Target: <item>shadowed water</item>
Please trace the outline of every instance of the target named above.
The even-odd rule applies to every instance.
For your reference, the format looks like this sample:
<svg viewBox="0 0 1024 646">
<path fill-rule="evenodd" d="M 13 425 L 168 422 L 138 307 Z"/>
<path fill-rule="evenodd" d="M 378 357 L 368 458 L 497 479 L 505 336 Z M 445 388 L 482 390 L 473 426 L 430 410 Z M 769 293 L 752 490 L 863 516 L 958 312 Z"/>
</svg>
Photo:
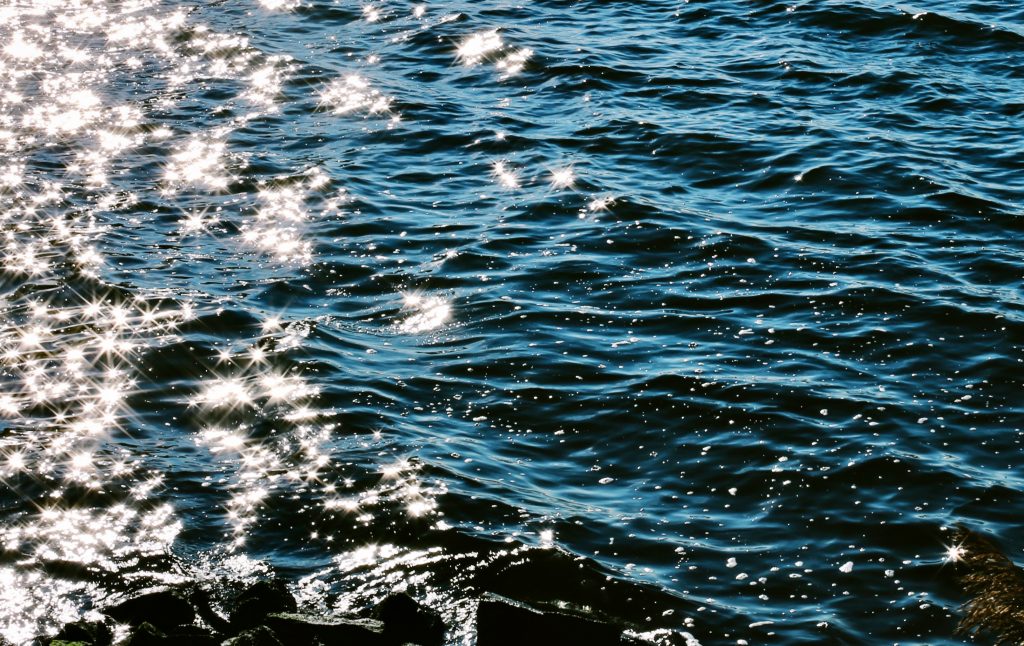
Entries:
<svg viewBox="0 0 1024 646">
<path fill-rule="evenodd" d="M 472 597 L 489 590 L 529 601 L 565 601 L 628 622 L 638 633 L 681 630 L 703 643 L 952 643 L 961 592 L 951 585 L 947 527 L 959 520 L 999 536 L 1012 551 L 1024 484 L 1021 467 L 1024 313 L 1021 184 L 1024 12 L 1012 2 L 884 2 L 461 2 L 0 0 L 0 634 L 17 644 L 134 591 L 168 580 L 245 581 L 274 570 L 290 579 L 305 606 L 347 611 L 404 588 L 446 613 L 453 643 L 472 643 Z"/>
</svg>

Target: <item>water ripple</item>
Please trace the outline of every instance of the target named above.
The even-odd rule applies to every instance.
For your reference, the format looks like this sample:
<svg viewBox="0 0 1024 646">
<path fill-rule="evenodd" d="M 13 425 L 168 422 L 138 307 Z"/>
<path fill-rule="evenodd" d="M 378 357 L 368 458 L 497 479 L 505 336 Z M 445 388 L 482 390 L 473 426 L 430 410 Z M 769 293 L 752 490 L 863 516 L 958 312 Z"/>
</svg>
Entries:
<svg viewBox="0 0 1024 646">
<path fill-rule="evenodd" d="M 966 520 L 1012 541 L 1021 489 L 1020 365 L 1024 336 L 1019 200 L 1021 11 L 1004 2 L 849 3 L 479 2 L 341 4 L 318 0 L 230 0 L 203 4 L 56 0 L 0 5 L 0 582 L 0 635 L 19 643 L 135 589 L 188 576 L 210 587 L 278 570 L 311 608 L 356 609 L 398 588 L 419 592 L 458 626 L 471 625 L 473 595 L 489 590 L 539 603 L 564 601 L 616 617 L 643 634 L 683 631 L 706 643 L 767 641 L 951 643 L 960 592 L 949 583 L 943 527 Z M 461 627 L 451 641 L 473 640 Z"/>
</svg>

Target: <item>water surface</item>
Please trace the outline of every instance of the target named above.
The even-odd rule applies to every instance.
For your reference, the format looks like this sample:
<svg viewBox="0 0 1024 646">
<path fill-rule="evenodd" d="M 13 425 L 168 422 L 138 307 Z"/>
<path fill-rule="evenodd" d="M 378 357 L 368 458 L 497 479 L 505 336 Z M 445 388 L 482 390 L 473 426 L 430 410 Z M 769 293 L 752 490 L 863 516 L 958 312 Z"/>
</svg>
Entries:
<svg viewBox="0 0 1024 646">
<path fill-rule="evenodd" d="M 959 521 L 999 537 L 1015 555 L 1022 476 L 1021 368 L 1024 320 L 1021 184 L 1024 11 L 1012 2 L 573 2 L 459 2 L 6 0 L 0 14 L 0 634 L 17 643 L 146 586 L 192 578 L 217 586 L 277 572 L 290 580 L 306 607 L 348 611 L 404 588 L 446 613 L 453 643 L 472 642 L 472 599 L 484 591 L 588 607 L 644 631 L 681 630 L 703 643 L 953 643 L 959 593 L 943 529 Z"/>
</svg>

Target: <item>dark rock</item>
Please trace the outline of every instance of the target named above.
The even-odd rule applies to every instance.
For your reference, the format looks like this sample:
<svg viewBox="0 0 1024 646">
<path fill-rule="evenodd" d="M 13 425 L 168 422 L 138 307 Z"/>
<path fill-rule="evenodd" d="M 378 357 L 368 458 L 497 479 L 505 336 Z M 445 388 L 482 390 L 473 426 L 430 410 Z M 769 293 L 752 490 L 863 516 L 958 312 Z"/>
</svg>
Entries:
<svg viewBox="0 0 1024 646">
<path fill-rule="evenodd" d="M 149 622 L 143 622 L 133 628 L 128 638 L 123 644 L 125 646 L 172 646 L 173 643 L 164 632 Z"/>
<path fill-rule="evenodd" d="M 225 633 L 230 632 L 230 625 L 228 621 L 214 610 L 209 594 L 204 590 L 197 586 L 191 590 L 189 600 L 199 617 L 216 632 Z"/>
<path fill-rule="evenodd" d="M 49 642 L 49 646 L 92 646 L 91 642 L 80 641 L 76 640 L 74 641 L 70 641 L 59 639 L 54 639 Z M 2 642 L 3 644 L 7 644 L 9 642 Z"/>
<path fill-rule="evenodd" d="M 254 627 L 262 623 L 264 618 L 271 613 L 293 612 L 298 608 L 295 600 L 283 581 L 275 579 L 270 581 L 260 581 L 251 586 L 241 593 L 236 599 L 230 614 L 230 622 L 236 630 Z"/>
<path fill-rule="evenodd" d="M 164 631 L 179 625 L 194 623 L 195 612 L 182 591 L 174 589 L 165 589 L 135 597 L 104 610 L 107 615 L 118 621 L 135 626 L 147 622 Z"/>
<path fill-rule="evenodd" d="M 309 646 L 316 643 L 332 645 L 350 644 L 362 646 L 385 646 L 390 643 L 384 636 L 384 627 L 381 622 L 371 619 L 336 617 L 326 618 L 295 613 L 274 613 L 267 616 L 266 623 L 282 641 L 285 646 Z"/>
<path fill-rule="evenodd" d="M 965 612 L 957 628 L 958 633 L 975 636 L 982 635 L 993 640 L 995 644 L 1024 644 L 1024 574 L 994 541 L 963 526 L 959 526 L 954 534 L 955 556 L 961 570 L 959 580 L 970 597 L 964 608 Z"/>
<path fill-rule="evenodd" d="M 283 646 L 282 641 L 278 639 L 274 632 L 265 626 L 259 626 L 244 631 L 236 636 L 224 642 L 222 646 Z"/>
<path fill-rule="evenodd" d="M 384 623 L 384 638 L 395 644 L 417 644 L 423 646 L 441 646 L 444 642 L 446 630 L 443 621 L 438 613 L 422 605 L 405 593 L 389 595 L 375 608 L 374 616 Z"/>
<path fill-rule="evenodd" d="M 168 637 L 171 642 L 175 644 L 187 644 L 190 646 L 219 646 L 223 640 L 217 637 L 215 633 L 207 629 L 197 626 L 191 625 L 189 626 L 180 626 L 173 629 L 168 633 Z"/>
<path fill-rule="evenodd" d="M 97 646 L 108 646 L 112 643 L 113 635 L 111 628 L 106 623 L 81 620 L 71 623 L 65 624 L 50 642 L 51 646 L 55 641 L 74 642 L 83 642 Z"/>
<path fill-rule="evenodd" d="M 497 595 L 487 594 L 479 603 L 477 614 L 477 646 L 532 646 L 578 644 L 586 644 L 590 646 L 619 646 L 622 632 L 621 628 L 608 623 L 581 616 L 577 616 L 554 611 L 541 612 L 525 605 Z"/>
</svg>

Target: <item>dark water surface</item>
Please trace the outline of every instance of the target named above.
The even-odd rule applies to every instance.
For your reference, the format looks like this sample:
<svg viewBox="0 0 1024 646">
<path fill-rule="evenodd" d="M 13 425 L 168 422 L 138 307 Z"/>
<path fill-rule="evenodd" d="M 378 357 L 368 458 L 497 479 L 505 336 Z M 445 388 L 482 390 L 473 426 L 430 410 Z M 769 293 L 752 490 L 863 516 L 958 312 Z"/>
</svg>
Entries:
<svg viewBox="0 0 1024 646">
<path fill-rule="evenodd" d="M 1022 447 L 1024 10 L 1018 2 L 751 1 L 463 2 L 3 0 L 0 14 L 0 634 L 17 643 L 130 591 L 184 578 L 244 581 L 274 570 L 288 577 L 306 606 L 349 610 L 405 588 L 446 612 L 456 643 L 471 643 L 472 598 L 488 589 L 529 601 L 564 600 L 628 622 L 639 632 L 683 630 L 701 643 L 952 643 L 961 592 L 951 583 L 946 528 L 959 520 L 998 537 L 1017 556 L 1024 483 Z"/>
</svg>

